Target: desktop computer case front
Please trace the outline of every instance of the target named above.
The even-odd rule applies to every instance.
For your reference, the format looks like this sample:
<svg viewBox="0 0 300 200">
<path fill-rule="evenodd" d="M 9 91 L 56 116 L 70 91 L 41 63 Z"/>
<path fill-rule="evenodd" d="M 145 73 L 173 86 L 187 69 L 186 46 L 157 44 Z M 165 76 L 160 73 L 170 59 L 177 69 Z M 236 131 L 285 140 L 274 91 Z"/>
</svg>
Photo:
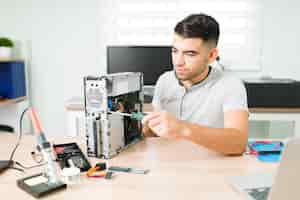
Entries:
<svg viewBox="0 0 300 200">
<path fill-rule="evenodd" d="M 84 78 L 85 113 L 85 126 L 87 141 L 87 152 L 88 156 L 109 159 L 123 150 L 130 145 L 133 144 L 142 139 L 141 133 L 142 125 L 140 121 L 133 120 L 129 117 L 116 114 L 112 114 L 108 111 L 115 111 L 119 112 L 118 108 L 123 107 L 122 112 L 130 113 L 133 112 L 142 112 L 143 106 L 143 78 L 142 73 L 125 72 L 123 73 L 116 73 L 98 77 L 94 76 L 88 76 Z"/>
</svg>

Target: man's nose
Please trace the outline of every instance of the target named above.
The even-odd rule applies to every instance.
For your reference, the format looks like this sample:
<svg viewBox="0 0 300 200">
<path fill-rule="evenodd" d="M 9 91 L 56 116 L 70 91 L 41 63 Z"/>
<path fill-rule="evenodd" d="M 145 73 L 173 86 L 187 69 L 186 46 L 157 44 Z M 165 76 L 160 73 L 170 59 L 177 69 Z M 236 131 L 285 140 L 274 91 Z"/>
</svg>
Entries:
<svg viewBox="0 0 300 200">
<path fill-rule="evenodd" d="M 175 66 L 179 66 L 184 65 L 185 61 L 184 60 L 183 54 L 179 53 L 175 54 L 177 55 L 173 55 L 173 63 Z"/>
</svg>

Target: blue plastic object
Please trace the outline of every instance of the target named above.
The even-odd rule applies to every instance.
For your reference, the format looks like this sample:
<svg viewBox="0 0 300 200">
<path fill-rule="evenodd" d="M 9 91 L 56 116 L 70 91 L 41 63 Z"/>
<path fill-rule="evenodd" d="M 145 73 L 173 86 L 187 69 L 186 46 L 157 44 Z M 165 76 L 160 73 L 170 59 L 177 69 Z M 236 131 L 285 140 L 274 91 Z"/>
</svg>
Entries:
<svg viewBox="0 0 300 200">
<path fill-rule="evenodd" d="M 0 95 L 3 99 L 4 98 L 12 99 L 24 96 L 26 96 L 25 74 L 25 69 L 24 62 L 22 61 L 8 61 L 6 62 L 0 62 Z"/>
<path fill-rule="evenodd" d="M 257 155 L 258 160 L 265 162 L 277 162 L 280 160 L 282 149 L 283 151 L 284 145 L 282 142 L 277 142 L 259 141 L 252 141 L 254 142 L 249 142 L 248 145 L 251 152 L 253 154 Z"/>
<path fill-rule="evenodd" d="M 108 107 L 111 111 L 113 107 L 113 104 L 112 99 L 108 99 Z"/>
<path fill-rule="evenodd" d="M 281 153 L 270 153 L 266 154 L 259 154 L 257 155 L 257 159 L 263 162 L 278 162 L 280 161 Z"/>
</svg>

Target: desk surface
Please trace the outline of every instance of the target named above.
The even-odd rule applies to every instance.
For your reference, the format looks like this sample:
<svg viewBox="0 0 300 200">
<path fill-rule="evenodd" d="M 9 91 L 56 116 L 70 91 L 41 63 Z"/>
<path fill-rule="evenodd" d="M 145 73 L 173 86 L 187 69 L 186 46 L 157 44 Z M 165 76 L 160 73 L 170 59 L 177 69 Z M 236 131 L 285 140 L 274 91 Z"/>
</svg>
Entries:
<svg viewBox="0 0 300 200">
<path fill-rule="evenodd" d="M 81 184 L 68 187 L 67 190 L 56 193 L 45 198 L 46 199 L 57 200 L 66 199 L 71 200 L 82 199 L 101 199 L 105 200 L 114 199 L 125 199 L 136 200 L 147 199 L 151 200 L 158 199 L 227 199 L 234 200 L 243 199 L 241 195 L 234 191 L 225 179 L 232 176 L 244 175 L 253 173 L 272 172 L 276 170 L 277 164 L 268 164 L 257 161 L 255 157 L 251 156 L 233 157 L 225 157 L 186 141 L 169 140 L 158 138 L 148 138 L 131 147 L 112 159 L 107 161 L 109 165 L 132 167 L 146 169 L 150 169 L 149 173 L 145 175 L 121 173 L 117 173 L 112 180 L 98 179 L 87 179 L 83 173 L 81 179 Z M 0 192 L 2 197 L 13 199 L 24 200 L 35 199 L 16 186 L 16 180 L 36 173 L 41 172 L 42 168 L 27 170 L 25 174 L 14 170 L 9 170 L 0 175 Z M 35 164 L 32 160 L 30 153 L 36 144 L 34 136 L 25 136 L 16 154 L 15 159 L 25 165 L 29 166 Z M 7 159 L 16 141 L 16 136 L 8 134 L 0 133 L 0 159 Z M 66 138 L 53 140 L 57 143 L 61 143 L 77 141 L 85 152 L 85 140 L 80 138 L 66 139 Z M 92 164 L 100 160 L 92 158 Z"/>
</svg>

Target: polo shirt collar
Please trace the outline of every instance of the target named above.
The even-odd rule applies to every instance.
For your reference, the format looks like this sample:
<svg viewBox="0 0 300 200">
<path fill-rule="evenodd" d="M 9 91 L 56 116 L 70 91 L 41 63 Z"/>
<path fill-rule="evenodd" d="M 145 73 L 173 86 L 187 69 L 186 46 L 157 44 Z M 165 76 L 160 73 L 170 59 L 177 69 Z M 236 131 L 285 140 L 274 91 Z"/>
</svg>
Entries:
<svg viewBox="0 0 300 200">
<path fill-rule="evenodd" d="M 209 66 L 209 70 L 207 76 L 202 80 L 193 84 L 191 87 L 187 89 L 185 88 L 187 91 L 193 88 L 199 87 L 205 85 L 208 81 L 212 73 L 212 69 L 213 70 L 211 66 Z M 175 70 L 174 69 L 174 74 L 176 79 L 177 79 L 179 86 L 184 87 L 184 86 L 180 80 L 178 80 Z"/>
</svg>

